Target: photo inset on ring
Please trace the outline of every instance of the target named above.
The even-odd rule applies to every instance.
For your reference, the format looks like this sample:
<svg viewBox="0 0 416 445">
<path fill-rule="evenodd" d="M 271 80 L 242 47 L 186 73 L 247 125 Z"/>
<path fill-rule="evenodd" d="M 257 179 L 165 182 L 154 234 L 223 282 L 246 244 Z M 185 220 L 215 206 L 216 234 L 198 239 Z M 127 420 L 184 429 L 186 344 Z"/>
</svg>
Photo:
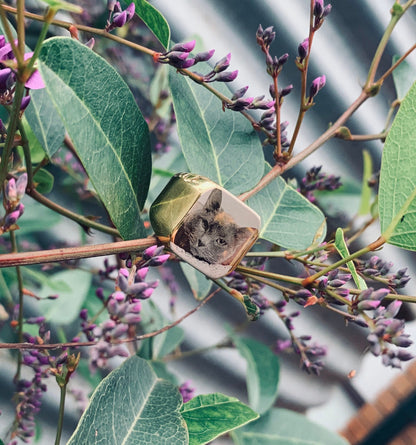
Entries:
<svg viewBox="0 0 416 445">
<path fill-rule="evenodd" d="M 212 266 L 216 266 L 217 272 L 224 276 L 236 257 L 241 255 L 242 250 L 247 246 L 246 251 L 258 236 L 258 228 L 242 226 L 239 222 L 245 219 L 241 211 L 242 203 L 236 198 L 223 192 L 219 189 L 213 189 L 204 193 L 193 206 L 178 228 L 172 239 L 172 249 L 186 260 L 208 275 L 212 276 Z M 181 252 L 174 248 L 175 245 L 184 251 L 186 255 L 180 255 Z M 189 256 L 203 263 L 196 264 L 190 260 Z M 219 270 L 217 266 L 225 266 Z"/>
</svg>

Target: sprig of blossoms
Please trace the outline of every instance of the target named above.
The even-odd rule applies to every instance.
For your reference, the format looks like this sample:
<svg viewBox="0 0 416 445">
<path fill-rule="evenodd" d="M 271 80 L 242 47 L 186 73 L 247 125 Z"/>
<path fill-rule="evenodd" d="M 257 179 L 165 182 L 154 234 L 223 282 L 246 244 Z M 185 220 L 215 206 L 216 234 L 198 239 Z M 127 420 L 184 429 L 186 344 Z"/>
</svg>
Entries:
<svg viewBox="0 0 416 445">
<path fill-rule="evenodd" d="M 5 105 L 11 105 L 14 99 L 15 87 L 17 78 L 15 70 L 12 68 L 16 61 L 11 44 L 7 42 L 4 35 L 0 35 L 0 104 Z M 27 107 L 30 101 L 29 90 L 32 89 L 43 89 L 45 86 L 39 72 L 35 69 L 25 84 L 26 94 L 22 99 L 19 109 L 23 110 Z M 25 61 L 31 58 L 34 52 L 24 53 L 24 59 Z M 16 46 L 19 44 L 15 41 Z"/>
<path fill-rule="evenodd" d="M 20 175 L 17 181 L 13 178 L 9 179 L 7 182 L 4 193 L 3 205 L 5 209 L 5 216 L 1 219 L 0 234 L 2 234 L 8 231 L 18 229 L 16 222 L 22 215 L 24 211 L 24 205 L 20 202 L 24 195 L 26 190 L 28 178 L 26 172 L 25 174 Z"/>
<path fill-rule="evenodd" d="M 154 246 L 147 248 L 143 253 L 141 259 L 132 270 L 121 268 L 118 273 L 115 291 L 105 299 L 102 288 L 97 289 L 96 295 L 102 300 L 107 311 L 109 318 L 98 325 L 89 320 L 87 308 L 80 311 L 81 329 L 89 341 L 98 341 L 90 350 L 90 370 L 94 371 L 99 368 L 107 368 L 109 359 L 116 357 L 125 357 L 129 355 L 126 347 L 119 342 L 123 338 L 134 337 L 137 325 L 141 322 L 141 301 L 149 298 L 159 283 L 158 280 L 149 282 L 145 280 L 150 267 L 162 266 L 169 259 L 170 254 L 163 254 L 163 246 Z"/>
<path fill-rule="evenodd" d="M 300 315 L 299 311 L 292 312 L 288 314 L 285 311 L 287 303 L 284 299 L 273 305 L 279 314 L 279 316 L 284 323 L 290 334 L 290 339 L 280 340 L 282 339 L 277 340 L 274 349 L 275 354 L 280 354 L 281 352 L 291 350 L 296 353 L 300 357 L 302 369 L 309 374 L 319 375 L 324 366 L 323 359 L 327 353 L 326 347 L 319 345 L 315 342 L 310 343 L 312 337 L 308 335 L 297 336 L 293 333 L 294 329 L 293 320 Z"/>
<path fill-rule="evenodd" d="M 127 23 L 134 17 L 135 11 L 135 4 L 133 3 L 129 4 L 127 8 L 123 11 L 120 5 L 120 2 L 113 0 L 108 0 L 107 5 L 107 9 L 109 12 L 109 17 L 108 17 L 105 29 L 108 33 L 109 32 L 116 28 L 123 27 Z"/>
<path fill-rule="evenodd" d="M 333 191 L 339 188 L 342 184 L 339 176 L 329 175 L 321 171 L 322 165 L 317 167 L 313 167 L 305 174 L 304 178 L 302 178 L 297 191 L 306 197 L 312 203 L 316 202 L 316 198 L 314 193 L 317 191 Z"/>
</svg>

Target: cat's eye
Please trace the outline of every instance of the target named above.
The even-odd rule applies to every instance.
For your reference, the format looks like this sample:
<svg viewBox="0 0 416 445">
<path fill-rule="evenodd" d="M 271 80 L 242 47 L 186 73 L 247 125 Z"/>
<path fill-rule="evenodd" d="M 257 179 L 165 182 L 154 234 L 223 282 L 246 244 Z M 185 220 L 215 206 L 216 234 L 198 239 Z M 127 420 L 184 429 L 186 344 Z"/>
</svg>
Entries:
<svg viewBox="0 0 416 445">
<path fill-rule="evenodd" d="M 227 241 L 223 238 L 217 238 L 216 241 L 217 244 L 223 246 L 227 245 Z"/>
<path fill-rule="evenodd" d="M 210 278 L 219 278 L 232 272 L 247 252 L 257 240 L 260 228 L 260 217 L 244 203 L 225 189 L 208 179 L 198 175 L 187 173 L 174 175 L 150 208 L 150 220 L 154 231 L 159 240 L 181 259 L 187 262 Z"/>
</svg>

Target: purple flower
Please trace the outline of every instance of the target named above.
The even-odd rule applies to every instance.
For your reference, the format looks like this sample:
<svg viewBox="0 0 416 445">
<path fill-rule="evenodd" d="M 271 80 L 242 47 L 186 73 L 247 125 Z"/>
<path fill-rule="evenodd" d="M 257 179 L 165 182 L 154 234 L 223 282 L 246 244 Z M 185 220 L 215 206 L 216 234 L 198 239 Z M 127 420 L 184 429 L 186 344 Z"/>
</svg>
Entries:
<svg viewBox="0 0 416 445">
<path fill-rule="evenodd" d="M 303 61 L 306 57 L 308 53 L 309 47 L 309 38 L 305 38 L 302 42 L 298 47 L 299 62 L 302 63 Z"/>
<path fill-rule="evenodd" d="M 192 399 L 194 396 L 195 389 L 190 386 L 190 380 L 186 381 L 178 388 L 183 400 L 183 403 L 185 403 Z"/>
<path fill-rule="evenodd" d="M 231 53 L 228 54 L 217 62 L 214 67 L 213 70 L 214 73 L 220 73 L 226 70 L 229 66 L 230 65 Z"/>
<path fill-rule="evenodd" d="M 170 50 L 169 53 L 174 52 L 183 52 L 188 53 L 192 52 L 195 46 L 196 41 L 194 39 L 193 41 L 182 43 L 175 44 Z"/>
<path fill-rule="evenodd" d="M 314 79 L 311 85 L 309 93 L 308 103 L 312 103 L 312 100 L 323 87 L 325 86 L 326 82 L 326 77 L 327 76 L 323 75 L 319 77 L 315 79 Z"/>
<path fill-rule="evenodd" d="M 109 17 L 105 29 L 108 33 L 109 32 L 118 27 L 122 27 L 132 19 L 134 15 L 135 11 L 135 4 L 133 3 L 129 4 L 125 10 L 122 10 L 119 2 L 115 2 L 110 0 L 107 5 L 107 9 L 109 10 Z"/>
</svg>

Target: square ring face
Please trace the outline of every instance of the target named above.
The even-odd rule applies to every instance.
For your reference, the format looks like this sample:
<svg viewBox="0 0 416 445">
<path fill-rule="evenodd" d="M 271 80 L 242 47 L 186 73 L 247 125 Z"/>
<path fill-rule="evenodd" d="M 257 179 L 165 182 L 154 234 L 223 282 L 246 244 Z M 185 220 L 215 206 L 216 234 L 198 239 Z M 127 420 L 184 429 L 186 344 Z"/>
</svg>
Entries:
<svg viewBox="0 0 416 445">
<path fill-rule="evenodd" d="M 257 239 L 260 227 L 260 219 L 258 215 L 241 201 L 223 188 L 215 187 L 203 192 L 192 206 L 171 235 L 170 248 L 176 255 L 209 277 L 215 279 L 229 274 L 238 264 Z"/>
</svg>

